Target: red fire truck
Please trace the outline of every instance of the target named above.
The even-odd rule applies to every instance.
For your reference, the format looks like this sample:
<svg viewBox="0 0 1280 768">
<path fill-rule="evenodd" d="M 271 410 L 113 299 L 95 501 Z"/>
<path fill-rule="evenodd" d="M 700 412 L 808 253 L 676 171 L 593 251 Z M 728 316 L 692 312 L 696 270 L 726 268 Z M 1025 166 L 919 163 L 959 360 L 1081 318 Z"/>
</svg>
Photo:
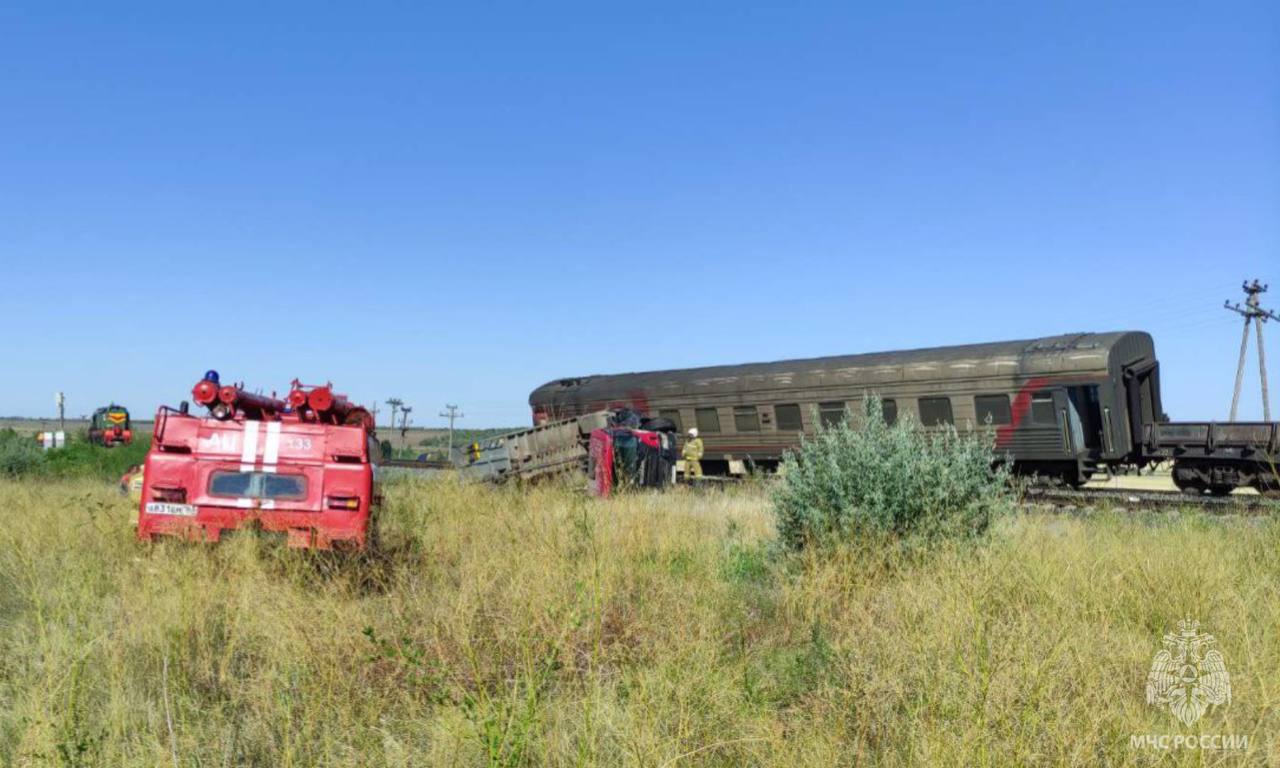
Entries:
<svg viewBox="0 0 1280 768">
<path fill-rule="evenodd" d="M 138 538 L 149 541 L 160 534 L 216 543 L 224 532 L 248 527 L 284 534 L 290 547 L 364 550 L 370 543 L 375 500 L 374 465 L 380 456 L 369 412 L 332 393 L 331 387 L 305 387 L 295 382 L 287 401 L 245 392 L 243 387 L 222 386 L 212 370 L 192 389 L 195 402 L 210 409 L 208 417 L 191 416 L 185 406 L 177 410 L 162 407 L 157 414 L 151 449 L 146 460 L 137 529 Z"/>
</svg>

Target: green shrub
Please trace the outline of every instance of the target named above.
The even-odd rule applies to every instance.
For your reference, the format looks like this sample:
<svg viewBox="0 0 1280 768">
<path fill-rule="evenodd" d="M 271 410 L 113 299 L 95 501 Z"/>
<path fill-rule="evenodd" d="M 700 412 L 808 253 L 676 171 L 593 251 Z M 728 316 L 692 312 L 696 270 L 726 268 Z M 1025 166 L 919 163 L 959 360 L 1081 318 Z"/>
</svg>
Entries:
<svg viewBox="0 0 1280 768">
<path fill-rule="evenodd" d="M 83 435 L 68 434 L 67 446 L 46 451 L 35 441 L 34 436 L 21 434 L 11 430 L 0 430 L 0 477 L 38 476 L 58 478 L 84 478 L 117 480 L 130 468 L 143 463 L 150 446 L 150 433 L 135 434 L 133 444 L 108 448 L 88 443 Z"/>
<path fill-rule="evenodd" d="M 985 531 L 994 515 L 1006 507 L 1007 469 L 993 466 L 994 437 L 989 430 L 961 433 L 952 426 L 925 431 L 907 415 L 891 426 L 885 424 L 880 400 L 872 396 L 865 401 L 865 412 L 855 426 L 846 421 L 822 429 L 783 460 L 783 478 L 771 495 L 782 543 L 795 550 L 813 543 L 886 536 L 902 540 L 927 541 L 942 537 L 968 537 Z"/>
<path fill-rule="evenodd" d="M 31 436 L 19 434 L 11 429 L 0 430 L 0 477 L 17 477 L 30 474 L 42 468 L 44 461 L 43 451 Z"/>
<path fill-rule="evenodd" d="M 51 476 L 69 478 L 93 478 L 117 480 L 130 468 L 143 463 L 150 448 L 151 437 L 149 433 L 135 434 L 132 443 L 109 448 L 89 443 L 82 435 L 70 436 L 65 448 L 51 450 L 46 453 L 45 470 Z"/>
</svg>

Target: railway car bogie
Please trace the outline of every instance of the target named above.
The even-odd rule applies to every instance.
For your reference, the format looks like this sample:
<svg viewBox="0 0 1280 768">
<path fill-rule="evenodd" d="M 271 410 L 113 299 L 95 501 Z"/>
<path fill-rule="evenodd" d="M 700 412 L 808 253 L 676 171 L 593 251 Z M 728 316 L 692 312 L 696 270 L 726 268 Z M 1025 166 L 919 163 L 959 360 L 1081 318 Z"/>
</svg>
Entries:
<svg viewBox="0 0 1280 768">
<path fill-rule="evenodd" d="M 1253 488 L 1264 494 L 1275 484 L 1269 474 L 1269 468 L 1266 462 L 1242 460 L 1235 461 L 1200 459 L 1181 459 L 1174 462 L 1172 473 L 1173 482 L 1181 490 L 1187 493 L 1200 494 L 1207 493 L 1216 496 L 1225 496 L 1240 488 Z"/>
</svg>

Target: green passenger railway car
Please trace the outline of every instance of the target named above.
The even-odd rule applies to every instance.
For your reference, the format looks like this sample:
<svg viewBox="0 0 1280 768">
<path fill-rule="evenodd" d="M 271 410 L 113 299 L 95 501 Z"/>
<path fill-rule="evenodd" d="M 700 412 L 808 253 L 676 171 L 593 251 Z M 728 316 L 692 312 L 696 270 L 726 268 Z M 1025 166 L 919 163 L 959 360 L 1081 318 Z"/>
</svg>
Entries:
<svg viewBox="0 0 1280 768">
<path fill-rule="evenodd" d="M 863 398 L 873 393 L 882 397 L 886 419 L 894 420 L 908 414 L 926 428 L 947 423 L 966 430 L 989 424 L 996 432 L 998 453 L 1012 458 L 1016 472 L 1053 477 L 1077 486 L 1101 468 L 1148 463 L 1142 444 L 1150 426 L 1163 420 L 1158 365 L 1151 336 L 1144 332 L 1081 333 L 1027 340 L 642 373 L 585 376 L 555 380 L 536 389 L 529 397 L 535 423 L 613 408 L 630 408 L 646 415 L 670 419 L 683 431 L 696 426 L 705 442 L 707 470 L 725 472 L 734 459 L 769 468 L 821 422 L 832 423 L 860 410 Z"/>
</svg>

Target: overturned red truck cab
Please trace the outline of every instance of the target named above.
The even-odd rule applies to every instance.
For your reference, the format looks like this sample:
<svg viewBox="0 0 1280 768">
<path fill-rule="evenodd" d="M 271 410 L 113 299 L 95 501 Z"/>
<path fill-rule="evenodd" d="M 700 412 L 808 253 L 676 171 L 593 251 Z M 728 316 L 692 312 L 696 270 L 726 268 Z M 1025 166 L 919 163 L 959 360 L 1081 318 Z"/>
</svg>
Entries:
<svg viewBox="0 0 1280 768">
<path fill-rule="evenodd" d="M 287 401 L 245 392 L 241 386 L 221 386 L 213 370 L 193 388 L 194 401 L 210 410 L 203 418 L 178 409 L 161 408 L 157 414 L 152 444 L 146 460 L 137 527 L 138 538 L 148 542 L 158 536 L 173 536 L 195 541 L 216 542 L 225 532 L 249 528 L 284 534 L 289 547 L 362 550 L 371 545 L 376 500 L 375 465 L 380 456 L 369 412 L 333 393 L 330 386 L 306 387 L 295 381 Z"/>
</svg>

